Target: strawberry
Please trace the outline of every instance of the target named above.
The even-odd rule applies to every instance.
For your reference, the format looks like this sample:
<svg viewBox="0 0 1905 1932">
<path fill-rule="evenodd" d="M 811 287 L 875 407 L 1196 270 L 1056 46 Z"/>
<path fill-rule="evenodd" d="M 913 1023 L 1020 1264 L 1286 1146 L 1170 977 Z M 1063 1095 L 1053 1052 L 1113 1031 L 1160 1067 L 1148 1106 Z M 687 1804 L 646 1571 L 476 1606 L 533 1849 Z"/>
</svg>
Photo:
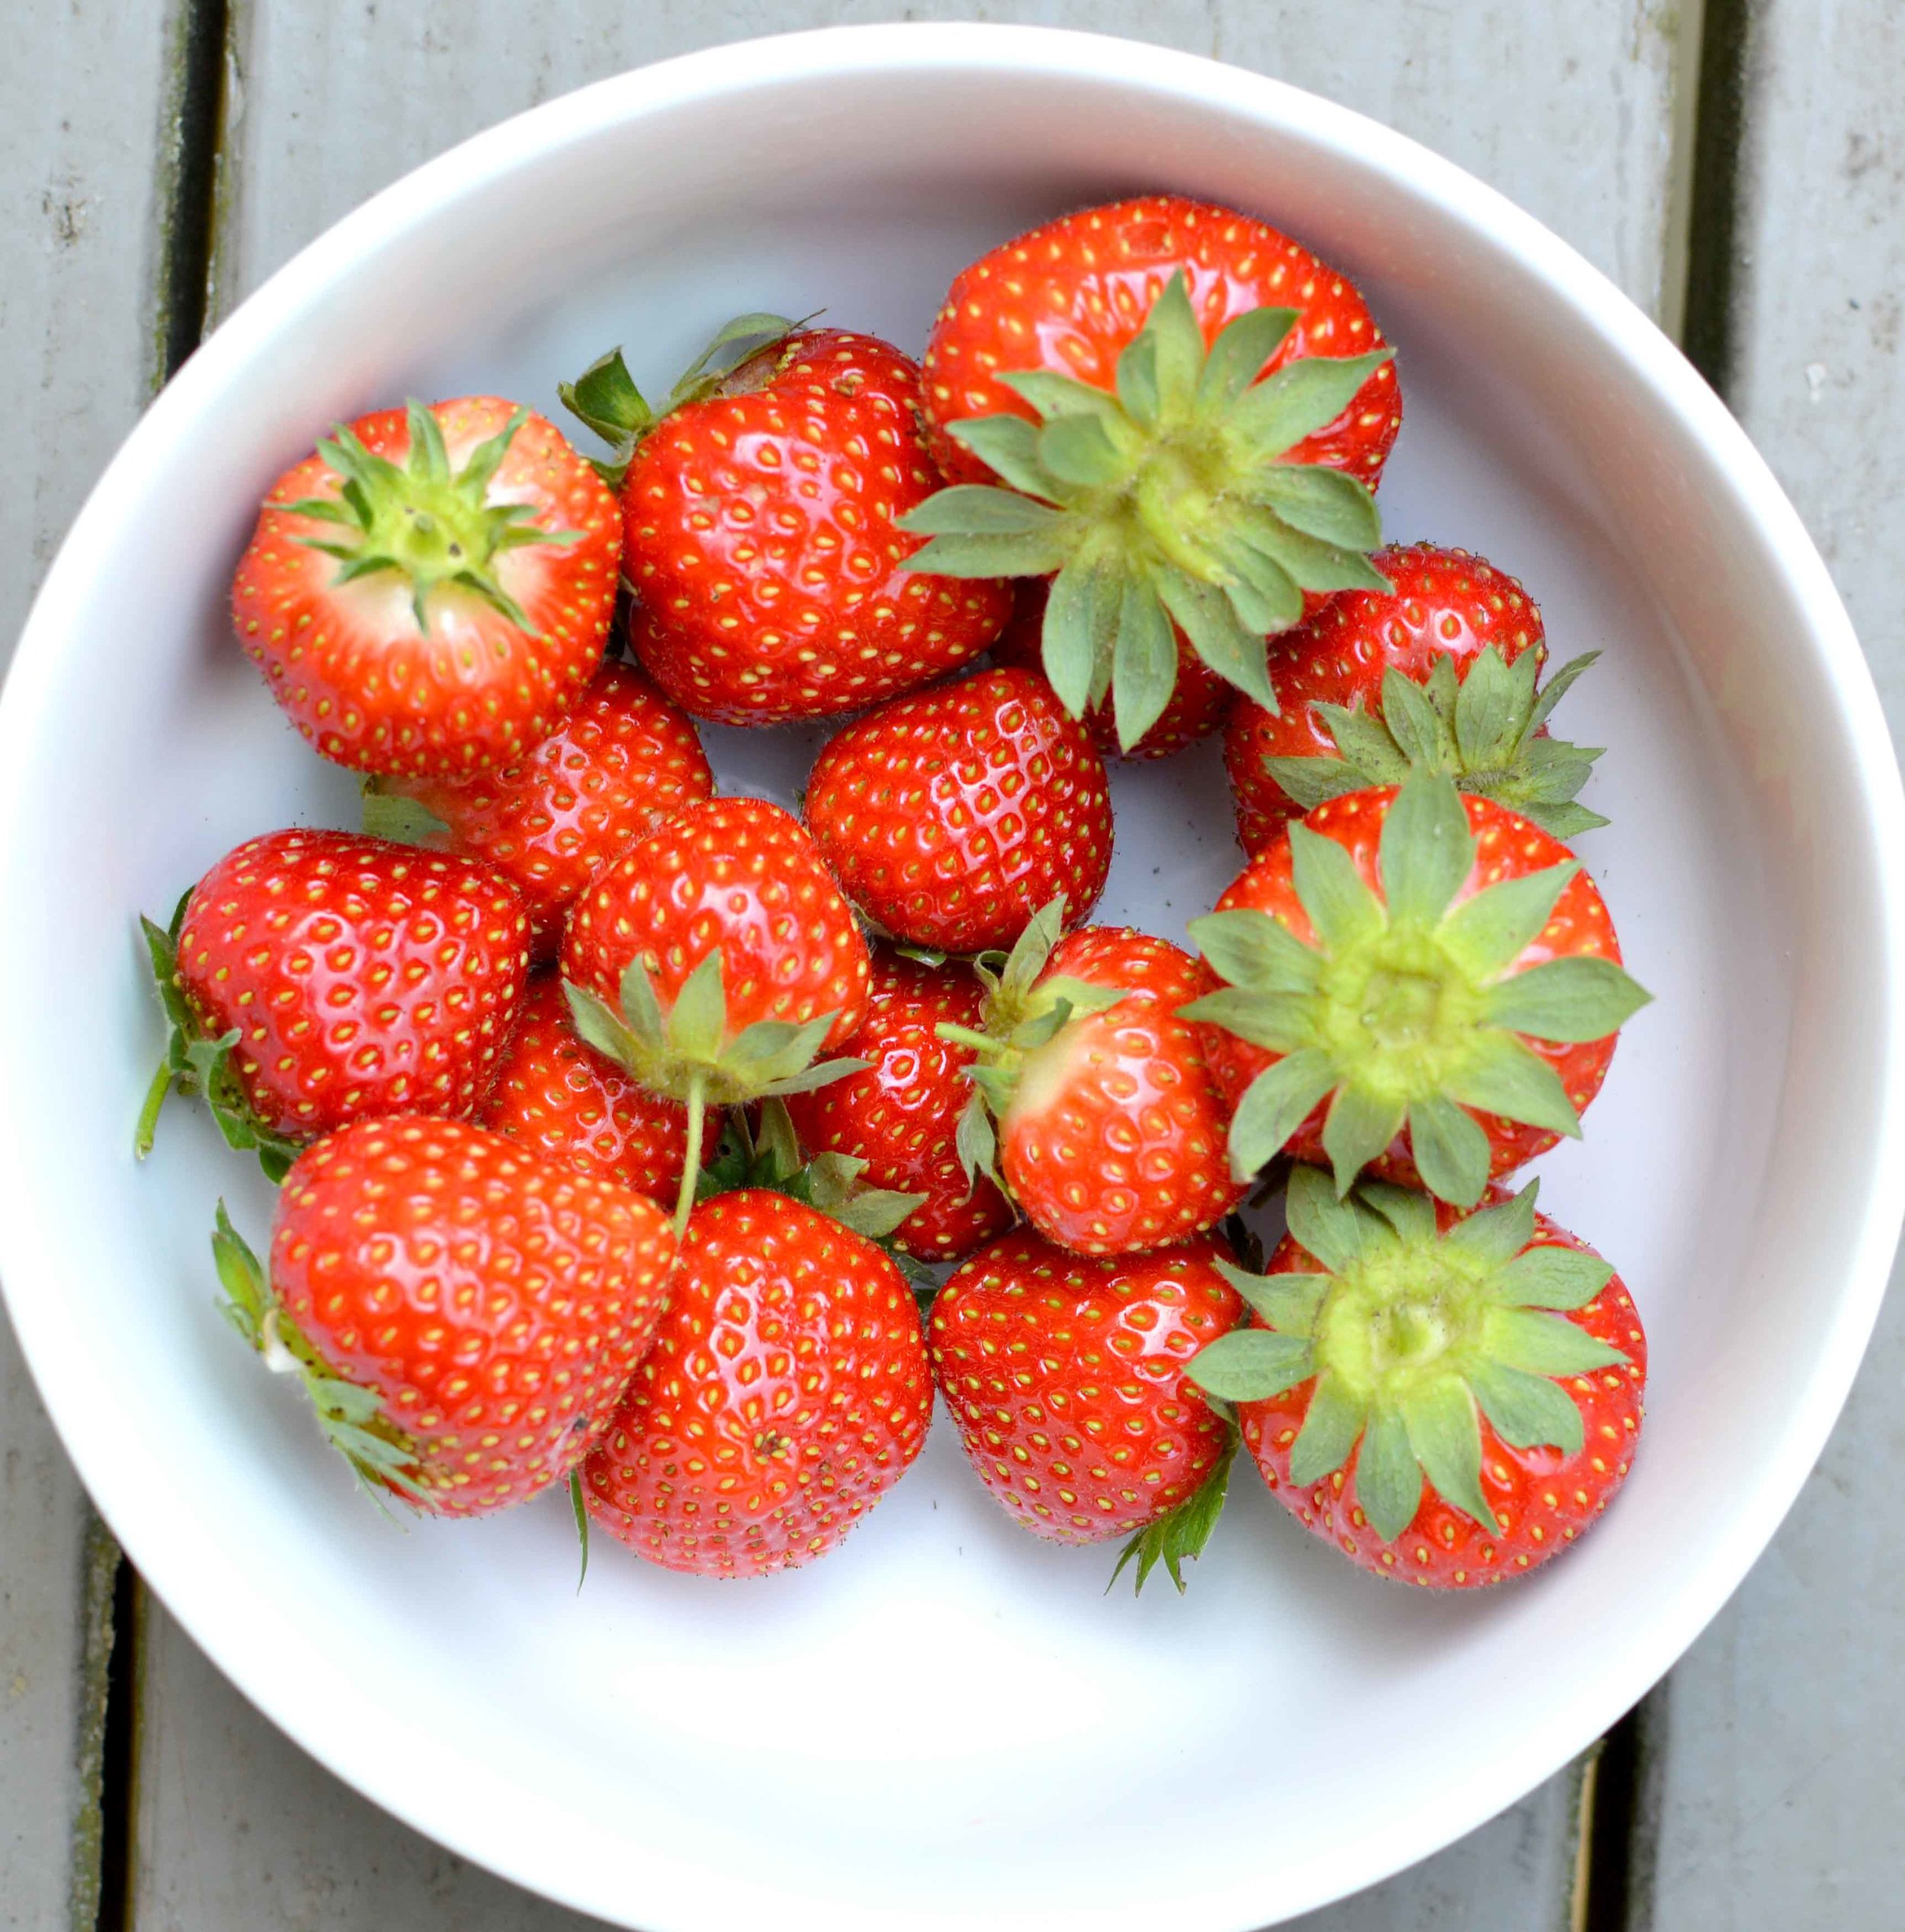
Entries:
<svg viewBox="0 0 1905 1932">
<path fill-rule="evenodd" d="M 1013 1213 L 991 1179 L 966 1174 L 956 1145 L 959 1123 L 972 1091 L 965 1075 L 974 1057 L 969 1049 L 942 1039 L 935 1030 L 942 1022 L 972 1029 L 982 1022 L 981 988 L 971 973 L 949 966 L 927 964 L 882 947 L 873 955 L 870 997 L 865 1020 L 844 1046 L 847 1054 L 866 1063 L 866 1069 L 815 1091 L 789 1096 L 786 1106 L 802 1144 L 815 1152 L 844 1154 L 864 1161 L 866 1179 L 873 1186 L 923 1197 L 892 1238 L 903 1252 L 931 1261 L 958 1261 L 1010 1225 Z"/>
<path fill-rule="evenodd" d="M 1159 1559 L 1181 1591 L 1181 1560 L 1199 1553 L 1221 1507 L 1236 1434 L 1186 1377 L 1187 1363 L 1237 1325 L 1245 1306 L 1218 1268 L 1229 1250 L 1214 1235 L 1142 1254 L 1090 1258 L 1051 1245 L 1027 1229 L 995 1241 L 955 1270 L 933 1302 L 927 1334 L 933 1372 L 979 1479 L 1020 1525 L 1039 1537 L 1071 1545 L 1129 1538 L 1120 1562 L 1137 1557 L 1139 1586 Z"/>
<path fill-rule="evenodd" d="M 523 1501 L 569 1474 L 602 1434 L 632 1372 L 652 1342 L 675 1247 L 665 1216 L 652 1202 L 611 1182 L 572 1171 L 495 1133 L 450 1120 L 403 1114 L 356 1123 L 303 1152 L 284 1179 L 271 1246 L 269 1280 L 220 1207 L 213 1247 L 234 1325 L 274 1369 L 301 1375 L 325 1432 L 375 1495 L 392 1491 L 432 1515 L 472 1516 Z"/>
<path fill-rule="evenodd" d="M 812 1063 L 816 1053 L 838 1047 L 856 1030 L 865 1015 L 871 973 L 868 950 L 852 913 L 806 834 L 788 812 L 760 799 L 728 797 L 695 806 L 637 841 L 599 873 L 573 906 L 561 958 L 576 1026 L 584 1040 L 631 1073 L 648 1091 L 685 1104 L 688 1123 L 677 1232 L 685 1225 L 703 1145 L 703 1108 L 795 1092 L 860 1069 L 857 1060 Z"/>
<path fill-rule="evenodd" d="M 1604 1080 L 1618 1028 L 1648 997 L 1622 970 L 1614 927 L 1598 890 L 1566 847 L 1526 820 L 1483 797 L 1462 797 L 1447 777 L 1417 776 L 1403 786 L 1334 799 L 1285 828 L 1189 930 L 1221 986 L 1185 1011 L 1205 1024 L 1206 1054 L 1218 1081 L 1237 1109 L 1230 1136 L 1232 1172 L 1247 1177 L 1279 1152 L 1331 1165 L 1341 1191 L 1362 1171 L 1473 1207 L 1488 1182 L 1580 1130 L 1579 1117 Z"/>
<path fill-rule="evenodd" d="M 895 1262 L 863 1235 L 782 1193 L 746 1187 L 703 1201 L 690 1216 L 655 1347 L 637 1369 L 607 1434 L 584 1468 L 583 1490 L 591 1517 L 642 1556 L 671 1569 L 717 1576 L 751 1575 L 796 1566 L 832 1549 L 904 1472 L 925 1441 L 933 1389 L 914 1296 Z"/>
<path fill-rule="evenodd" d="M 976 963 L 987 995 L 983 1030 L 942 1024 L 940 1035 L 979 1056 L 969 1075 L 977 1090 L 961 1123 L 957 1145 L 972 1172 L 997 1171 L 1012 1197 L 1045 1238 L 1078 1253 L 1100 1254 L 1167 1246 L 1215 1225 L 1243 1194 L 1225 1158 L 1229 1109 L 1205 1064 L 1200 1029 L 1177 1016 L 1205 982 L 1197 962 L 1167 942 L 1122 928 L 1086 928 L 1058 940 L 1062 907 L 1055 902 L 1038 914 L 1007 960 Z"/>
<path fill-rule="evenodd" d="M 171 1035 L 140 1120 L 139 1152 L 149 1149 L 158 1108 L 171 1085 L 203 1094 L 231 1145 L 255 1148 L 276 1178 L 300 1144 L 367 1117 L 411 1110 L 466 1117 L 484 1097 L 520 1009 L 528 969 L 527 915 L 514 887 L 484 864 L 356 834 L 290 829 L 249 840 L 219 860 L 182 903 L 170 934 L 142 922 Z"/>
<path fill-rule="evenodd" d="M 919 437 L 917 367 L 889 344 L 846 331 L 784 332 L 725 375 L 708 375 L 705 355 L 656 418 L 616 354 L 604 358 L 565 393 L 572 409 L 629 454 L 620 490 L 624 530 L 623 572 L 639 601 L 630 636 L 636 655 L 667 694 L 696 716 L 734 724 L 764 724 L 853 712 L 940 676 L 975 657 L 999 630 L 1010 604 L 1004 586 L 910 573 L 905 565 L 919 544 L 899 533 L 897 520 L 938 487 L 939 476 Z M 751 316 L 716 340 L 741 341 L 779 320 Z"/>
<path fill-rule="evenodd" d="M 1290 1230 L 1261 1278 L 1230 1275 L 1252 1306 L 1252 1324 L 1211 1344 L 1189 1365 L 1189 1376 L 1211 1395 L 1236 1403 L 1244 1440 L 1271 1490 L 1300 1520 L 1366 1569 L 1429 1588 L 1477 1588 L 1548 1561 L 1593 1523 L 1627 1475 L 1641 1423 L 1647 1350 L 1639 1317 L 1621 1280 L 1595 1251 L 1536 1212 L 1535 1183 L 1512 1197 L 1497 1187 L 1478 1211 L 1465 1212 L 1383 1183 L 1366 1183 L 1344 1200 L 1320 1169 L 1296 1168 L 1287 1201 Z"/>
<path fill-rule="evenodd" d="M 584 1044 L 575 1033 L 559 975 L 549 972 L 530 982 L 521 1020 L 501 1059 L 491 1094 L 477 1117 L 480 1123 L 556 1161 L 654 1198 L 673 1202 L 687 1159 L 687 1114 L 680 1103 L 648 1093 L 619 1066 Z"/>
<path fill-rule="evenodd" d="M 996 668 L 936 690 L 895 699 L 844 728 L 824 748 L 808 779 L 806 819 L 821 852 L 850 896 L 889 934 L 917 946 L 963 953 L 1011 946 L 1037 909 L 1062 893 L 1076 918 L 1083 918 L 1100 895 L 1109 868 L 1114 825 L 1104 764 L 1081 726 L 1065 713 L 1042 678 L 1030 671 Z"/>
<path fill-rule="evenodd" d="M 599 665 L 613 609 L 620 543 L 613 501 L 606 487 L 549 421 L 509 402 L 481 396 L 373 413 L 337 431 L 274 485 L 233 582 L 232 608 L 238 636 L 299 730 L 325 758 L 369 773 L 453 777 L 517 761 L 559 723 Z"/>
<path fill-rule="evenodd" d="M 956 277 L 930 340 L 922 393 L 936 454 L 956 484 L 901 520 L 904 530 L 933 538 L 911 567 L 947 575 L 1052 577 L 1042 636 L 1046 674 L 1074 716 L 1109 694 L 1120 745 L 1138 745 L 1170 706 L 1179 662 L 1173 623 L 1212 673 L 1269 707 L 1264 639 L 1300 620 L 1310 594 L 1386 585 L 1366 555 L 1380 538 L 1372 491 L 1400 423 L 1400 399 L 1389 351 L 1356 290 L 1295 242 L 1248 216 L 1174 197 L 1151 197 L 1095 208 L 1047 224 L 987 255 Z"/>
<path fill-rule="evenodd" d="M 502 769 L 460 779 L 383 780 L 366 797 L 366 831 L 434 844 L 488 861 L 517 886 L 530 912 L 536 950 L 543 956 L 553 953 L 568 908 L 599 867 L 643 834 L 713 793 L 713 777 L 693 722 L 632 668 L 613 661 L 603 665 L 568 718 L 523 759 Z"/>
<path fill-rule="evenodd" d="M 1177 658 L 1177 678 L 1170 700 L 1155 723 L 1127 751 L 1119 745 L 1113 711 L 1103 701 L 1087 706 L 1081 721 L 1103 755 L 1148 761 L 1170 756 L 1219 727 L 1229 713 L 1237 695 L 1231 685 L 1209 668 L 1173 625 Z M 1012 617 L 991 649 L 994 663 L 1043 673 L 1042 629 L 1049 588 L 1042 580 L 1023 580 Z"/>
<path fill-rule="evenodd" d="M 1537 696 L 1535 681 L 1547 655 L 1540 611 L 1516 581 L 1476 556 L 1424 543 L 1382 550 L 1371 559 L 1393 582 L 1391 591 L 1346 591 L 1286 637 L 1269 670 L 1276 710 L 1240 701 L 1231 713 L 1224 745 L 1242 844 L 1254 856 L 1285 823 L 1331 797 L 1402 781 L 1413 769 L 1444 773 L 1464 791 L 1495 799 L 1564 841 L 1607 822 L 1573 801 L 1600 752 L 1552 739 L 1545 723 L 1558 699 L 1599 655 L 1590 652 L 1564 665 Z"/>
</svg>

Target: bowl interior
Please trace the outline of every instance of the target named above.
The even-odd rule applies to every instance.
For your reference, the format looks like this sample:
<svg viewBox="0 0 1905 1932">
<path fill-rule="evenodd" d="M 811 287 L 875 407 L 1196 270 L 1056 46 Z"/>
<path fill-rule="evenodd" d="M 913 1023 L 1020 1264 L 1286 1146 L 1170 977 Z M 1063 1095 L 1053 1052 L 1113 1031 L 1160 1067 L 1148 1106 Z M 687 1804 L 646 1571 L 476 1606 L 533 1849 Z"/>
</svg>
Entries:
<svg viewBox="0 0 1905 1932">
<path fill-rule="evenodd" d="M 5 708 L 4 1217 L 7 1283 L 25 1343 L 82 1472 L 142 1569 L 240 1686 L 333 1767 L 417 1824 L 524 1882 L 652 1932 L 757 1921 L 796 1925 L 1257 1925 L 1371 1881 L 1484 1818 L 1582 1745 L 1672 1660 L 1771 1533 L 1843 1395 L 1897 1216 L 1883 1152 L 1892 916 L 1878 882 L 1875 823 L 1896 812 L 1895 776 L 1857 710 L 1870 693 L 1823 573 L 1756 460 L 1638 315 L 1559 245 L 1451 168 L 1305 96 L 1176 56 L 1053 37 L 879 35 L 680 62 L 555 104 L 416 177 L 317 245 L 203 350 L 127 448 L 48 586 Z M 332 420 L 405 396 L 495 389 L 558 415 L 554 385 L 613 342 L 658 389 L 725 315 L 764 306 L 882 332 L 916 351 L 951 272 L 988 245 L 1069 204 L 1167 186 L 1236 203 L 1288 228 L 1361 281 L 1400 354 L 1406 425 L 1381 496 L 1389 532 L 1471 546 L 1519 575 L 1543 605 L 1553 651 L 1604 654 L 1567 704 L 1567 735 L 1610 748 L 1587 796 L 1615 821 L 1582 843 L 1653 1004 L 1633 1023 L 1581 1143 L 1542 1162 L 1543 1206 L 1620 1267 L 1653 1338 L 1648 1440 L 1621 1502 L 1583 1547 L 1524 1585 L 1452 1603 L 1367 1580 L 1288 1519 L 1248 1472 L 1188 1595 L 1103 1596 L 1109 1559 L 1035 1546 L 979 1492 L 942 1415 L 920 1466 L 834 1558 L 773 1583 L 713 1586 L 648 1568 L 600 1538 L 581 1594 L 563 1501 L 456 1529 L 386 1523 L 217 1317 L 205 1238 L 215 1198 L 261 1237 L 269 1191 L 176 1103 L 143 1170 L 130 1159 L 130 1127 L 158 1032 L 132 930 L 242 836 L 287 822 L 352 822 L 353 787 L 306 753 L 230 639 L 223 595 L 261 490 Z M 1119 853 L 1101 915 L 1178 937 L 1240 864 L 1215 746 L 1116 775 Z M 815 737 L 710 732 L 723 783 L 792 801 Z"/>
</svg>

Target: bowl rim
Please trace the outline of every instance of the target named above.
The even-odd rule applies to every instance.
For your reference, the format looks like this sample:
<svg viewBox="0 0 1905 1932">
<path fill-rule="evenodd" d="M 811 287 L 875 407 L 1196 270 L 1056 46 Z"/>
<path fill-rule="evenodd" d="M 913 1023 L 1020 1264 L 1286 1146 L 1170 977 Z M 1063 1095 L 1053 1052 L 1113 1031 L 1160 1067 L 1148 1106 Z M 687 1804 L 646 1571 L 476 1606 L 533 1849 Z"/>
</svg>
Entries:
<svg viewBox="0 0 1905 1932">
<path fill-rule="evenodd" d="M 1830 574 L 1795 511 L 1743 431 L 1674 345 L 1623 292 L 1540 222 L 1453 162 L 1360 114 L 1279 80 L 1148 43 L 1063 29 L 968 23 L 905 23 L 823 28 L 708 47 L 597 82 L 497 123 L 408 173 L 328 229 L 275 272 L 219 326 L 155 399 L 86 499 L 35 599 L 0 697 L 0 825 L 25 824 L 30 805 L 14 779 L 59 676 L 61 647 L 93 549 L 118 523 L 138 475 L 165 466 L 177 434 L 219 391 L 225 369 L 248 359 L 339 277 L 440 211 L 534 159 L 666 107 L 830 77 L 941 69 L 1047 72 L 1272 122 L 1308 143 L 1344 152 L 1493 240 L 1554 296 L 1590 319 L 1629 372 L 1716 461 L 1810 619 L 1810 652 L 1853 760 L 1872 852 L 1905 849 L 1905 792 L 1872 678 Z M 1821 1338 L 1817 1367 L 1789 1408 L 1747 1508 L 1593 1682 L 1538 1711 L 1497 1756 L 1426 1792 L 1414 1818 L 1345 1879 L 1317 1860 L 1279 1868 L 1274 1885 L 1236 1879 L 1180 1900 L 1202 1924 L 1251 1924 L 1316 1908 L 1394 1874 L 1481 1825 L 1561 1767 L 1659 1680 L 1718 1611 L 1773 1536 L 1820 1453 L 1849 1392 L 1880 1308 L 1905 1210 L 1905 1031 L 1896 1024 L 1894 988 L 1905 954 L 1905 889 L 1880 865 L 1870 886 L 1884 978 L 1884 1040 L 1870 1060 L 1877 1090 L 1863 1213 L 1844 1284 Z M 612 1917 L 632 1908 L 581 1879 L 555 1829 L 485 1833 L 466 1789 L 400 1773 L 383 1740 L 400 1731 L 338 1709 L 330 1680 L 283 1668 L 284 1653 L 141 1521 L 136 1472 L 114 1466 L 89 1443 L 86 1365 L 53 1331 L 57 1274 L 34 1265 L 24 1234 L 34 1211 L 7 1152 L 19 1123 L 0 1109 L 0 1286 L 46 1409 L 95 1504 L 151 1588 L 242 1693 L 326 1767 L 397 1818 L 476 1863 L 562 1904 Z M 766 1898 L 748 1882 L 646 1858 L 639 1863 L 642 1924 L 661 1932 L 744 1920 L 770 1902 L 788 1926 L 838 1928 L 862 1922 L 856 1908 L 811 1895 Z M 1105 1932 L 1151 1922 L 1142 1903 L 1093 1920 Z"/>
</svg>

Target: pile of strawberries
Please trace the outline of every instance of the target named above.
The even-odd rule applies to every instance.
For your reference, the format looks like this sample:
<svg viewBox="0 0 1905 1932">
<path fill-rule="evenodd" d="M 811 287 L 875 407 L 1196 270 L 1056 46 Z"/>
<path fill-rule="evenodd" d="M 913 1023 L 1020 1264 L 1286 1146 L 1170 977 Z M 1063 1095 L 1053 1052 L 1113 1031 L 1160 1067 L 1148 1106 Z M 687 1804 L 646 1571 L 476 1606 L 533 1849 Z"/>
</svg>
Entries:
<svg viewBox="0 0 1905 1932">
<path fill-rule="evenodd" d="M 232 1323 L 271 1368 L 299 1378 L 325 1431 L 373 1491 L 442 1516 L 488 1512 L 567 1482 L 578 1516 L 663 1565 L 724 1576 L 794 1566 L 829 1550 L 918 1454 L 939 1389 L 979 1479 L 1028 1531 L 1060 1543 L 1119 1540 L 1139 1579 L 1203 1549 L 1240 1443 L 1287 1507 L 1362 1566 L 1425 1584 L 1482 1584 L 1545 1561 L 1590 1524 L 1630 1466 L 1646 1359 L 1634 1306 L 1610 1267 L 1503 1181 L 1579 1126 L 1637 1006 L 1605 904 L 1564 841 L 1602 822 L 1575 801 L 1595 754 L 1553 737 L 1547 720 L 1584 658 L 1549 678 L 1539 612 L 1513 579 L 1459 550 L 1382 546 L 1373 493 L 1402 418 L 1393 354 L 1352 284 L 1260 221 L 1173 197 L 1087 210 L 1006 243 L 956 279 L 920 365 L 884 341 L 755 315 L 732 325 L 655 409 L 613 353 L 562 392 L 608 453 L 587 460 L 545 418 L 487 396 L 376 413 L 338 430 L 271 492 L 232 588 L 237 636 L 315 752 L 364 775 L 364 829 L 271 831 L 220 859 L 148 941 L 171 1034 L 139 1128 L 142 1151 L 168 1092 L 188 1093 L 282 1185 L 266 1261 L 219 1211 L 213 1245 Z M 1221 729 L 1247 864 L 1182 948 L 1154 934 L 1089 924 L 1115 836 L 1107 758 L 1167 758 Z M 694 719 L 758 726 L 838 716 L 796 816 L 757 797 L 716 796 Z M 1282 1191 L 1288 1230 L 1265 1265 L 1239 1212 Z"/>
</svg>

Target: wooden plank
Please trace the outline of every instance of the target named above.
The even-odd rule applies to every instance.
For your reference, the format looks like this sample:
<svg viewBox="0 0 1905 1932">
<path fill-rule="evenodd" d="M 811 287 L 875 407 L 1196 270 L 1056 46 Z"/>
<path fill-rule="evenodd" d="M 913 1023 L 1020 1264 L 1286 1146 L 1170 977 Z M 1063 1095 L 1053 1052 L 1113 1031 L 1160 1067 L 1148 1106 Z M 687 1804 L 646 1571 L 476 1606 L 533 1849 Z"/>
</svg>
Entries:
<svg viewBox="0 0 1905 1932">
<path fill-rule="evenodd" d="M 81 499 L 149 396 L 162 363 L 160 279 L 179 102 L 182 14 L 152 6 L 133 12 L 65 0 L 9 14 L 9 58 L 0 68 L 0 204 L 13 212 L 6 271 L 0 280 L 0 414 L 11 437 L 11 486 L 0 495 L 0 668 L 3 668 L 40 578 Z M 4 1316 L 0 1315 L 0 1926 L 25 1929 L 95 1923 L 101 1876 L 100 1788 L 117 1549 L 95 1517 L 46 1419 Z"/>
<path fill-rule="evenodd" d="M 1905 1506 L 1896 1473 L 1905 1443 L 1897 1397 L 1905 1375 L 1905 1295 L 1898 1279 L 1848 1410 L 1794 1512 L 1732 1604 L 1657 1693 L 1666 1748 L 1649 1770 L 1654 1809 L 1641 1823 L 1652 1851 L 1629 1920 L 1638 1932 L 1769 1932 L 1789 1926 L 1880 1927 L 1898 1924 L 1900 1793 L 1905 1782 Z M 1905 625 L 1894 564 L 1905 540 L 1905 375 L 1900 358 L 1905 242 L 1897 216 L 1905 179 L 1905 109 L 1895 84 L 1905 59 L 1905 21 L 1889 6 L 1753 0 L 1736 17 L 1745 35 L 1737 194 L 1721 380 L 1731 402 L 1793 496 L 1835 573 L 1874 669 L 1896 739 L 1905 727 Z"/>
<path fill-rule="evenodd" d="M 1677 274 L 1682 21 L 1694 16 L 1638 0 L 1553 0 L 1494 11 L 1485 34 L 1463 28 L 1458 6 L 1416 0 L 1288 0 L 1273 9 L 1247 0 L 1021 0 L 980 9 L 987 18 L 1074 26 L 1166 43 L 1277 74 L 1378 115 L 1460 160 L 1551 222 L 1651 311 L 1672 320 Z M 213 309 L 221 312 L 331 220 L 399 173 L 485 124 L 591 78 L 706 44 L 805 26 L 890 18 L 886 0 L 570 0 L 528 11 L 506 0 L 338 8 L 321 0 L 235 0 L 232 92 L 222 167 Z M 520 1927 L 546 1932 L 584 1922 L 474 1870 L 372 1810 L 263 1724 L 154 1605 L 145 1650 L 135 1900 L 139 1926 L 231 1932 L 258 1924 L 474 1932 Z M 1570 1921 L 1580 1810 L 1578 1767 L 1418 1870 L 1304 1922 L 1309 1932 L 1416 1932 L 1487 1924 L 1492 1932 L 1558 1932 Z M 971 17 L 959 0 L 909 7 L 911 18 Z"/>
</svg>

